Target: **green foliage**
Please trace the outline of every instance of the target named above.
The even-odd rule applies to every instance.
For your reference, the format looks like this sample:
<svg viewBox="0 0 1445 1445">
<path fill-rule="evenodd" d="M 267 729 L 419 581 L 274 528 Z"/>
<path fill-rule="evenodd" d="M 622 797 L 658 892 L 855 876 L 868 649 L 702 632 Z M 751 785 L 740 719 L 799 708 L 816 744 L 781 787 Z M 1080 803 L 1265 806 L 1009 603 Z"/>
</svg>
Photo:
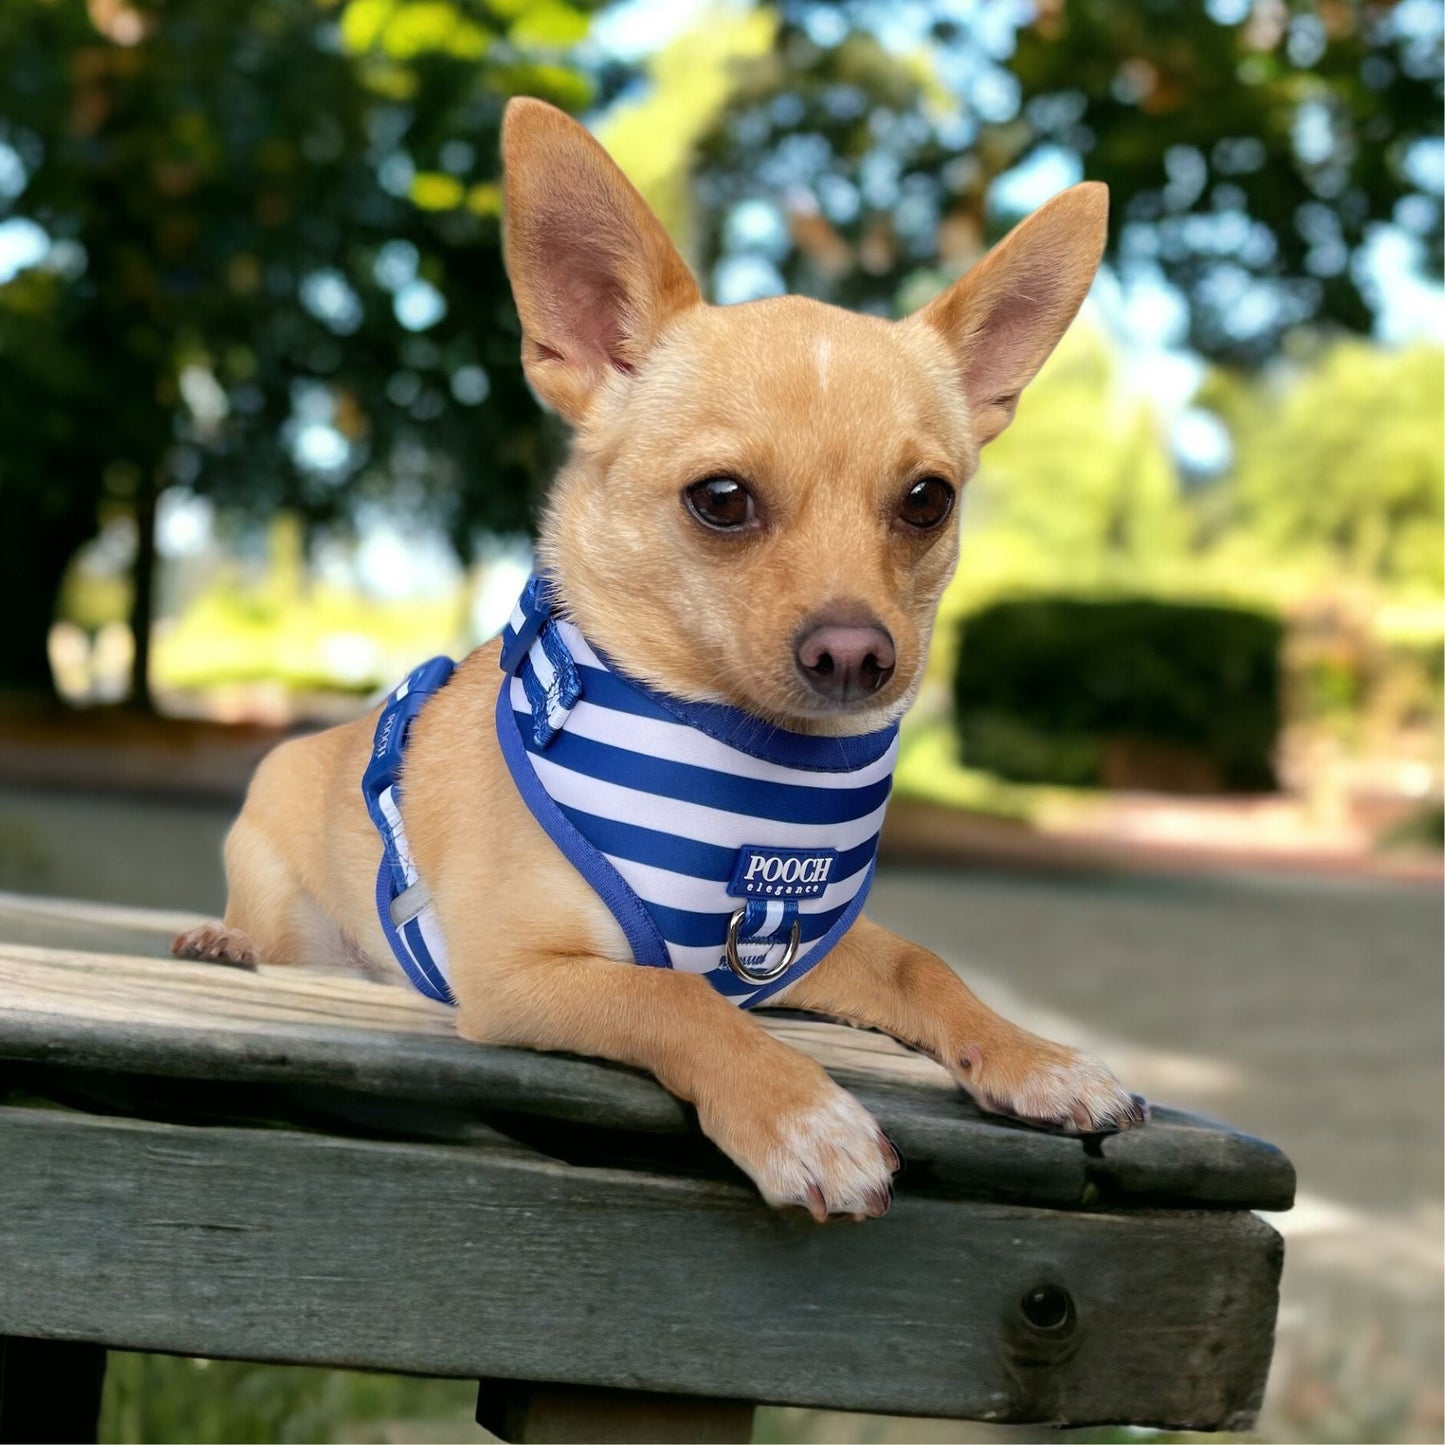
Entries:
<svg viewBox="0 0 1445 1445">
<path fill-rule="evenodd" d="M 1057 598 L 998 603 L 966 619 L 955 687 L 956 714 L 965 762 L 1008 778 L 1080 786 L 1104 783 L 1251 790 L 1273 787 L 1272 755 L 1280 724 L 1280 624 L 1273 618 L 1236 609 L 1159 603 L 1145 600 L 1100 601 Z"/>
<path fill-rule="evenodd" d="M 1440 851 L 1445 848 L 1445 811 L 1438 803 L 1421 808 L 1399 823 L 1386 831 L 1379 841 L 1379 846 L 1383 851 L 1426 850 Z"/>
<path fill-rule="evenodd" d="M 590 9 L 551 0 L 517 0 L 488 10 L 462 0 L 117 0 L 107 5 L 10 0 L 0 10 L 0 142 L 19 163 L 20 185 L 0 190 L 0 211 L 40 225 L 52 243 L 44 259 L 0 288 L 0 495 L 32 525 L 0 529 L 0 594 L 27 661 L 21 682 L 43 675 L 44 633 L 65 561 L 94 528 L 101 505 L 138 508 L 158 490 L 179 483 L 258 516 L 287 507 L 315 526 L 377 502 L 431 513 L 465 549 L 476 526 L 522 530 L 551 448 L 519 371 L 519 335 L 500 256 L 497 133 L 506 96 L 524 90 L 575 108 L 594 98 L 595 84 L 567 60 Z"/>
<path fill-rule="evenodd" d="M 703 240 L 689 233 L 692 215 L 688 158 L 699 141 L 715 125 L 732 92 L 738 67 L 771 51 L 777 21 L 769 9 L 735 9 L 716 7 L 705 11 L 702 21 L 667 44 L 647 61 L 650 85 L 643 95 L 623 101 L 608 116 L 599 137 L 677 241 L 691 251 Z"/>
<path fill-rule="evenodd" d="M 958 580 L 950 596 L 950 608 L 1013 590 L 1127 588 L 1135 590 L 1166 587 L 1185 561 L 1193 529 L 1163 431 L 1149 405 L 1122 384 L 1113 350 L 1100 334 L 1082 325 L 1074 328 L 1021 400 L 1015 423 L 985 450 L 965 500 L 963 553 Z"/>
<path fill-rule="evenodd" d="M 156 644 L 155 681 L 171 689 L 203 689 L 235 683 L 274 682 L 296 692 L 349 691 L 363 696 L 387 685 L 428 651 L 457 654 L 463 640 L 466 597 L 463 587 L 430 599 L 384 600 L 307 576 L 299 531 L 284 519 L 272 528 L 272 564 L 263 579 L 245 584 L 229 569 L 216 578 Z"/>
<path fill-rule="evenodd" d="M 1419 240 L 1425 265 L 1439 274 L 1440 185 L 1430 147 L 1440 133 L 1440 18 L 1424 8 L 1358 4 L 1201 5 L 1164 0 L 1121 6 L 1109 0 L 1040 4 L 1026 20 L 1002 6 L 964 18 L 868 0 L 775 0 L 780 23 L 770 53 L 736 66 L 730 101 L 694 148 L 695 195 L 706 270 L 739 256 L 761 265 L 777 285 L 872 310 L 912 305 L 1018 216 L 989 196 L 995 179 L 1042 160 L 1111 185 L 1110 257 L 1123 279 L 1157 278 L 1177 288 L 1188 308 L 1187 342 L 1206 356 L 1252 365 L 1269 358 L 1298 323 L 1326 321 L 1360 332 L 1369 329 L 1372 297 L 1355 258 L 1380 223 L 1401 224 Z M 761 201 L 776 217 L 772 228 L 729 224 Z"/>
<path fill-rule="evenodd" d="M 1283 568 L 1309 587 L 1352 585 L 1417 600 L 1437 600 L 1445 583 L 1441 544 L 1445 482 L 1445 425 L 1440 401 L 1445 387 L 1445 354 L 1430 345 L 1392 351 L 1359 342 L 1345 342 L 1254 386 L 1224 374 L 1215 375 L 1200 398 L 1228 420 L 1236 449 L 1235 467 L 1209 503 L 1208 526 L 1219 533 L 1215 547 L 1220 558 L 1238 569 Z"/>
<path fill-rule="evenodd" d="M 1181 290 L 1189 305 L 1188 344 L 1208 357 L 1253 364 L 1271 357 L 1288 329 L 1304 320 L 1327 320 L 1356 332 L 1368 331 L 1372 310 L 1367 280 L 1352 261 L 1379 223 L 1403 221 L 1422 240 L 1429 274 L 1440 270 L 1440 183 L 1413 148 L 1440 135 L 1441 39 L 1439 12 L 1367 3 L 1289 3 L 1227 7 L 1154 0 L 1122 6 L 1107 0 L 1070 0 L 1039 8 L 1009 63 L 1021 89 L 1022 151 L 1053 144 L 1081 152 L 1088 176 L 1109 183 L 1116 202 L 1111 221 L 1111 251 L 1123 262 L 1157 271 Z"/>
<path fill-rule="evenodd" d="M 108 1361 L 99 1439 L 140 1445 L 183 1440 L 205 1445 L 215 1442 L 361 1442 L 399 1439 L 476 1440 L 481 1434 L 472 1421 L 476 1392 L 475 1382 L 434 1380 L 298 1367 L 284 1367 L 112 1352 Z"/>
</svg>

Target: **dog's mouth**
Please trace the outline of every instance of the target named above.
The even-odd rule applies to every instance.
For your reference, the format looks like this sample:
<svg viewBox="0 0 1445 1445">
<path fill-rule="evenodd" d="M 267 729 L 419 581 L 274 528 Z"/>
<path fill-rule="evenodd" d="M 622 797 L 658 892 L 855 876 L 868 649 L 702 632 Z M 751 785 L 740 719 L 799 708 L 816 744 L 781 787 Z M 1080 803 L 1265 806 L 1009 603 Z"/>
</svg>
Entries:
<svg viewBox="0 0 1445 1445">
<path fill-rule="evenodd" d="M 896 665 L 874 676 L 864 675 L 824 693 L 800 676 L 797 668 L 777 679 L 777 686 L 765 689 L 755 685 L 731 689 L 733 704 L 745 712 L 781 729 L 806 734 L 845 736 L 865 734 L 890 724 L 897 716 L 906 702 L 906 689 L 900 687 Z"/>
</svg>

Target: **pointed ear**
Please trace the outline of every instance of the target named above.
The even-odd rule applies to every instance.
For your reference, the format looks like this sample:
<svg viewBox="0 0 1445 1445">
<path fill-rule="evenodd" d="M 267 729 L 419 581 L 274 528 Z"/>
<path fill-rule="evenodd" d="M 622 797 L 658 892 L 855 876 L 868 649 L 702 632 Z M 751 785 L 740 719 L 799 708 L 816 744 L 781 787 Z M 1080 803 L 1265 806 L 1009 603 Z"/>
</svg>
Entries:
<svg viewBox="0 0 1445 1445">
<path fill-rule="evenodd" d="M 1098 268 L 1107 236 L 1108 190 L 1102 183 L 1077 184 L 1055 197 L 1013 229 L 1004 240 L 954 284 L 908 320 L 908 324 L 925 324 L 940 332 L 956 358 L 961 384 L 972 409 L 975 440 L 980 447 L 998 435 L 1011 421 L 1020 394 L 1056 346 L 1079 309 Z"/>
<path fill-rule="evenodd" d="M 576 424 L 585 420 L 603 384 L 613 375 L 634 373 L 672 316 L 702 301 L 695 281 L 646 203 L 602 148 L 581 125 L 554 107 L 528 97 L 510 100 L 502 123 L 506 263 L 523 329 L 522 363 L 537 395 Z"/>
</svg>

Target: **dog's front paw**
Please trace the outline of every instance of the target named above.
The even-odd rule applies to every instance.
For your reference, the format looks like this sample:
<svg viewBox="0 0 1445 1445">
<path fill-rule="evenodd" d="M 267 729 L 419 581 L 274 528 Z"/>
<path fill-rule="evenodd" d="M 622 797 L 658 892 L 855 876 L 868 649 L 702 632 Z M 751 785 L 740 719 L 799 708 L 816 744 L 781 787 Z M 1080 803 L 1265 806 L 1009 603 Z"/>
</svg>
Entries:
<svg viewBox="0 0 1445 1445">
<path fill-rule="evenodd" d="M 704 1130 L 755 1183 L 766 1202 L 776 1208 L 802 1207 L 821 1223 L 831 1215 L 859 1219 L 882 1216 L 891 1204 L 892 1177 L 899 1167 L 899 1157 L 875 1120 L 854 1097 L 831 1080 L 820 1067 L 802 1089 L 794 1077 L 752 1099 L 734 1095 L 698 1108 Z"/>
<path fill-rule="evenodd" d="M 254 971 L 257 967 L 257 953 L 248 936 L 240 930 L 226 927 L 219 923 L 207 923 L 181 934 L 172 941 L 171 950 L 174 956 L 185 959 L 217 963 L 222 965 Z"/>
<path fill-rule="evenodd" d="M 1140 1096 L 1129 1093 L 1106 1066 L 1082 1052 L 1019 1031 L 1017 1036 L 987 1044 L 966 1046 L 951 1062 L 951 1071 L 984 1110 L 1038 1126 L 1079 1134 L 1121 1131 L 1147 1123 L 1150 1107 Z"/>
</svg>

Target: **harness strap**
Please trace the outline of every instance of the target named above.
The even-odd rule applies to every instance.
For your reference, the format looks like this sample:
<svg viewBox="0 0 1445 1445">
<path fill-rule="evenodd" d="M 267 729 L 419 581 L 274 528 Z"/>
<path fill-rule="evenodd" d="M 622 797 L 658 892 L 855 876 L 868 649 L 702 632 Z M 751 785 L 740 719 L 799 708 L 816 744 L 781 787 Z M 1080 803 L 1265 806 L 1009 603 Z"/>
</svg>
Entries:
<svg viewBox="0 0 1445 1445">
<path fill-rule="evenodd" d="M 862 738 L 816 740 L 776 730 L 727 706 L 667 699 L 619 673 L 566 618 L 555 615 L 549 582 L 540 574 L 530 579 L 503 632 L 495 722 L 503 760 L 531 814 L 598 896 L 620 928 L 637 965 L 697 971 L 717 992 L 746 1008 L 765 1002 L 818 962 L 853 923 L 863 907 L 876 867 L 877 827 L 890 784 L 897 725 Z M 379 924 L 404 973 L 424 996 L 453 1004 L 444 939 L 435 904 L 412 858 L 402 819 L 403 761 L 412 723 L 453 672 L 451 660 L 437 657 L 414 671 L 386 700 L 377 719 L 374 747 L 363 782 L 366 805 L 383 843 L 375 890 Z"/>
<path fill-rule="evenodd" d="M 372 753 L 361 785 L 368 812 L 380 836 L 383 850 L 377 876 L 376 900 L 379 923 L 396 959 L 416 988 L 432 1000 L 450 1005 L 455 1003 L 447 975 L 445 948 L 439 921 L 428 890 L 420 879 L 407 841 L 401 813 L 401 780 L 403 760 L 410 729 L 426 702 L 448 681 L 455 667 L 449 658 L 437 657 L 416 668 L 388 697 L 377 720 Z"/>
</svg>

